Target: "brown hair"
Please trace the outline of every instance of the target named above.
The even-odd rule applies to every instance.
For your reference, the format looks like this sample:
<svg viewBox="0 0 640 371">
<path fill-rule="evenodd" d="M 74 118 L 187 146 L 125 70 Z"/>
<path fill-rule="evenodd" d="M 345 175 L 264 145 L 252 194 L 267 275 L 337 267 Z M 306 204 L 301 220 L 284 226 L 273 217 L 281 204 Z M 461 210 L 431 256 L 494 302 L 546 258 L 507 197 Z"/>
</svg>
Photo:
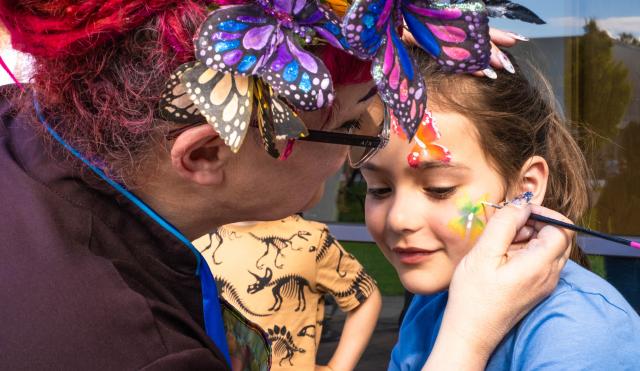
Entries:
<svg viewBox="0 0 640 371">
<path fill-rule="evenodd" d="M 506 190 L 516 186 L 520 171 L 530 157 L 538 155 L 548 161 L 549 175 L 546 193 L 542 205 L 563 214 L 573 221 L 579 221 L 589 206 L 588 180 L 590 175 L 585 158 L 571 132 L 571 125 L 563 117 L 556 107 L 550 85 L 533 66 L 530 82 L 522 72 L 522 68 L 514 63 L 517 72 L 513 74 L 503 70 L 497 71 L 497 79 L 458 74 L 454 75 L 446 74 L 427 57 L 420 67 L 427 81 L 429 102 L 439 107 L 463 114 L 474 123 L 479 134 L 480 145 L 490 162 L 505 180 Z M 588 262 L 576 243 L 570 257 L 588 268 Z"/>
</svg>

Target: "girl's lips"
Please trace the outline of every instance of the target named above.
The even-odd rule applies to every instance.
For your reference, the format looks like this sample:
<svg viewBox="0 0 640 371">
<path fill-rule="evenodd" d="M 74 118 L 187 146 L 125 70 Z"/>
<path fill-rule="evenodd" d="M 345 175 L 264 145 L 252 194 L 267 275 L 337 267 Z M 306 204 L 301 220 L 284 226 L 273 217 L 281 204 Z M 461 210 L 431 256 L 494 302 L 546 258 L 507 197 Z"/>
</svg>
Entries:
<svg viewBox="0 0 640 371">
<path fill-rule="evenodd" d="M 399 248 L 397 247 L 392 249 L 392 250 L 396 255 L 401 263 L 410 265 L 414 264 L 418 264 L 424 261 L 432 256 L 436 252 L 440 250 L 430 250 L 415 248 Z"/>
</svg>

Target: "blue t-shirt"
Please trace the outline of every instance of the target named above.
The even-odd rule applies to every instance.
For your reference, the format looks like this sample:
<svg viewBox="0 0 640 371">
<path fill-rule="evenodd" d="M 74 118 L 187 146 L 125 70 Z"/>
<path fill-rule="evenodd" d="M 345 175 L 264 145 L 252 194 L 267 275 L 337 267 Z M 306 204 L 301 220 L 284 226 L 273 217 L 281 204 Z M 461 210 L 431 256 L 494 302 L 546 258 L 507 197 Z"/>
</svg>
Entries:
<svg viewBox="0 0 640 371">
<path fill-rule="evenodd" d="M 495 350 L 488 362 L 486 370 L 640 370 L 640 317 L 621 295 L 609 283 L 569 260 L 563 270 L 557 287 L 553 293 L 536 307 L 515 327 L 506 336 Z M 407 312 L 400 330 L 399 339 L 392 352 L 389 370 L 420 370 L 431 351 L 439 330 L 447 300 L 447 292 L 426 296 L 415 296 Z"/>
</svg>

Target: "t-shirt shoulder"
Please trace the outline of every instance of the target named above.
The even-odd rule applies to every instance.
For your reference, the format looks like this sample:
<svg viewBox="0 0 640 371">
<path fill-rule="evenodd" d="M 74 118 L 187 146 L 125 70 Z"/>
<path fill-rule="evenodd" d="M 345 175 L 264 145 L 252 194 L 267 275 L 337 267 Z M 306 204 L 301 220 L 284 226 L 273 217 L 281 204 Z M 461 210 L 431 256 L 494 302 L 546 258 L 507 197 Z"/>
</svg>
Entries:
<svg viewBox="0 0 640 371">
<path fill-rule="evenodd" d="M 625 369 L 631 365 L 636 369 L 640 364 L 640 319 L 635 311 L 615 289 L 603 279 L 572 262 L 568 262 L 562 273 L 558 286 L 554 292 L 527 315 L 515 330 L 514 336 L 505 338 L 503 345 L 510 350 L 510 360 L 501 360 L 511 363 L 511 369 L 523 370 L 542 369 L 565 369 L 598 370 L 608 368 Z"/>
</svg>

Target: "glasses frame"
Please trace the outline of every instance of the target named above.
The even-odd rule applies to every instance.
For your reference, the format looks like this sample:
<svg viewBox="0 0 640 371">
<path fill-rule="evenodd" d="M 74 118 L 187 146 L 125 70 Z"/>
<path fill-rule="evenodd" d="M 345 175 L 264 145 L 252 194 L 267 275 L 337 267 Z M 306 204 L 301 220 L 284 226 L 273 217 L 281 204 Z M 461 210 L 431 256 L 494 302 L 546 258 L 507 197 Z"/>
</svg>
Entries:
<svg viewBox="0 0 640 371">
<path fill-rule="evenodd" d="M 377 136 L 368 136 L 349 133 L 344 133 L 314 130 L 309 129 L 307 136 L 298 138 L 296 140 L 322 143 L 369 148 L 374 149 L 354 163 L 349 155 L 349 160 L 350 164 L 353 168 L 357 168 L 361 166 L 376 153 L 388 144 L 390 132 L 390 116 L 388 111 L 385 107 L 381 133 Z M 165 138 L 170 141 L 175 139 L 185 131 L 191 128 L 203 125 L 208 124 L 205 120 L 185 125 L 169 131 L 165 134 Z"/>
</svg>

